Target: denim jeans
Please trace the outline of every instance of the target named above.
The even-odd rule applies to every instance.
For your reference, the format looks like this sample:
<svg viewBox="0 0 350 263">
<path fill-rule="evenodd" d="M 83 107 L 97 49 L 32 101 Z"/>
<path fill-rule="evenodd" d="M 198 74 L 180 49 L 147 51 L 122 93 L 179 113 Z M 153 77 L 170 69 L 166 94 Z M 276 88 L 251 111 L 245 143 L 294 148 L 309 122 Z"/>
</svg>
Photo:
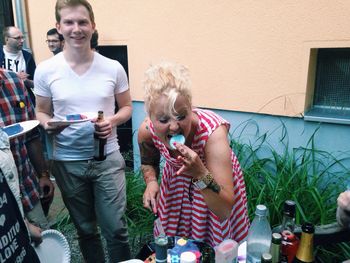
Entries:
<svg viewBox="0 0 350 263">
<path fill-rule="evenodd" d="M 119 151 L 115 151 L 107 156 L 106 160 L 102 161 L 89 160 L 79 161 L 53 161 L 52 168 L 52 172 L 56 179 L 56 182 L 61 191 L 63 200 L 69 212 L 77 231 L 81 251 L 86 262 L 104 262 L 105 260 L 101 239 L 97 227 L 98 222 L 102 234 L 106 240 L 108 253 L 111 262 L 119 262 L 130 258 L 130 250 L 128 242 L 128 236 L 126 223 L 123 217 L 126 207 L 125 161 Z"/>
</svg>

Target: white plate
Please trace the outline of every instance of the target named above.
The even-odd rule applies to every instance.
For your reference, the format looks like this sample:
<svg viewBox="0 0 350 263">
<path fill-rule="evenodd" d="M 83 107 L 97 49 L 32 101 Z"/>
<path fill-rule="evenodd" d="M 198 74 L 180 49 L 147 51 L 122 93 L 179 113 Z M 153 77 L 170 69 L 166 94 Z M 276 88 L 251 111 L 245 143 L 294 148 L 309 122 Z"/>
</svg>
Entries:
<svg viewBox="0 0 350 263">
<path fill-rule="evenodd" d="M 39 121 L 37 120 L 31 120 L 27 121 L 21 122 L 3 127 L 2 128 L 4 132 L 8 134 L 9 139 L 11 139 L 19 136 L 24 134 L 39 125 Z M 21 131 L 16 132 L 12 132 L 11 129 L 11 127 L 16 127 L 14 126 L 18 125 L 22 128 Z"/>
<path fill-rule="evenodd" d="M 49 126 L 61 126 L 74 124 L 79 123 L 90 121 L 90 119 L 81 119 L 79 120 L 51 120 L 47 122 L 51 125 Z"/>
<path fill-rule="evenodd" d="M 61 120 L 53 119 L 48 121 L 48 122 L 50 125 L 51 126 L 61 126 L 74 124 L 79 123 L 86 122 L 91 120 L 91 116 L 83 113 L 83 114 L 80 115 L 84 115 L 88 118 L 76 120 L 69 120 L 65 119 Z"/>
<path fill-rule="evenodd" d="M 56 230 L 49 229 L 51 230 L 46 230 L 42 232 L 42 243 L 35 247 L 34 247 L 37 254 L 41 262 L 46 263 L 44 262 L 55 263 L 70 263 L 71 255 L 69 245 L 66 239 L 63 234 Z"/>
</svg>

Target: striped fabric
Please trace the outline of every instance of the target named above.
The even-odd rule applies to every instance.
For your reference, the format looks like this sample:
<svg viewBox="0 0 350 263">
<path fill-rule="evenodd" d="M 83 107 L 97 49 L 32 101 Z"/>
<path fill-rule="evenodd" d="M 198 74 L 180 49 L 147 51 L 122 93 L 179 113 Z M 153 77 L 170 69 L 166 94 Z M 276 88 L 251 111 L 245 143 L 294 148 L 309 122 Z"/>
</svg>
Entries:
<svg viewBox="0 0 350 263">
<path fill-rule="evenodd" d="M 236 157 L 232 151 L 231 155 L 234 196 L 235 204 L 232 209 L 230 217 L 221 223 L 216 215 L 209 210 L 200 191 L 195 188 L 191 182 L 191 176 L 186 174 L 176 175 L 176 171 L 181 167 L 181 163 L 176 159 L 171 157 L 167 148 L 154 133 L 153 124 L 150 125 L 153 141 L 165 160 L 160 190 L 160 195 L 158 207 L 158 213 L 163 229 L 167 235 L 185 237 L 203 241 L 214 246 L 229 238 L 239 242 L 246 238 L 248 232 L 249 222 L 247 210 L 247 203 L 244 179 L 240 166 Z M 225 125 L 229 129 L 229 123 L 211 111 L 199 109 L 193 109 L 194 113 L 198 115 L 199 122 L 191 148 L 197 153 L 205 165 L 204 154 L 204 149 L 207 141 L 212 132 L 221 125 Z M 157 235 L 160 231 L 159 226 L 155 225 L 154 234 Z"/>
</svg>

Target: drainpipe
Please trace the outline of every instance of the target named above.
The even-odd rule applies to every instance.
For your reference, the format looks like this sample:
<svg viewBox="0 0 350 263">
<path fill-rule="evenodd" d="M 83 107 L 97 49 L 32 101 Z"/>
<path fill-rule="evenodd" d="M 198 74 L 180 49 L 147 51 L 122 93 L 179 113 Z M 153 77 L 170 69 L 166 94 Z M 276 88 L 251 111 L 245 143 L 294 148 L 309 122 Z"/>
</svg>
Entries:
<svg viewBox="0 0 350 263">
<path fill-rule="evenodd" d="M 15 0 L 16 19 L 16 23 L 18 27 L 22 32 L 25 39 L 23 46 L 23 49 L 28 50 L 30 50 L 29 46 L 30 41 L 29 40 L 28 29 L 27 22 L 27 18 L 25 6 L 25 1 L 23 0 Z"/>
</svg>

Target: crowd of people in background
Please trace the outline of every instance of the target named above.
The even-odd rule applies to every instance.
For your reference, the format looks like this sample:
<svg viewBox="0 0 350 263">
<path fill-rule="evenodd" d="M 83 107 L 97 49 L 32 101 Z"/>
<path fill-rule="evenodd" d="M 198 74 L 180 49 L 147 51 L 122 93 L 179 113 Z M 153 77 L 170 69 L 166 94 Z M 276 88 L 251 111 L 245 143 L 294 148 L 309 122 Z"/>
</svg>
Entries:
<svg viewBox="0 0 350 263">
<path fill-rule="evenodd" d="M 56 27 L 47 31 L 46 42 L 53 56 L 37 65 L 31 53 L 23 49 L 24 37 L 20 29 L 14 26 L 4 27 L 3 34 L 4 45 L 0 52 L 0 77 L 2 84 L 0 106 L 1 126 L 32 120 L 40 120 L 40 126 L 21 136 L 11 139 L 0 129 L 0 186 L 8 201 L 0 210 L 10 222 L 0 233 L 4 234 L 17 224 L 20 230 L 16 236 L 19 246 L 11 258 L 18 259 L 23 249 L 27 256 L 22 262 L 39 262 L 30 244 L 30 237 L 40 242 L 40 231 L 50 228 L 47 217 L 54 194 L 55 183 L 59 187 L 64 203 L 68 210 L 77 231 L 80 248 L 85 262 L 105 262 L 105 256 L 98 225 L 107 243 L 108 258 L 113 262 L 130 259 L 130 253 L 127 226 L 123 216 L 126 208 L 126 194 L 125 163 L 119 149 L 116 127 L 129 120 L 132 113 L 131 96 L 126 72 L 119 62 L 105 57 L 98 53 L 98 33 L 92 8 L 88 1 L 57 0 L 55 8 Z M 154 230 L 155 235 L 163 232 L 170 236 L 181 236 L 202 240 L 213 246 L 229 238 L 239 242 L 246 238 L 249 226 L 246 191 L 242 170 L 227 138 L 230 124 L 214 112 L 193 107 L 189 73 L 188 69 L 182 65 L 170 62 L 163 62 L 149 68 L 146 72 L 144 83 L 147 117 L 139 128 L 138 139 L 142 171 L 146 185 L 142 204 L 158 217 Z M 90 123 L 51 125 L 52 118 L 64 119 L 66 115 L 74 113 L 97 112 L 103 110 L 105 118 L 98 123 L 95 116 Z M 338 201 L 337 220 L 341 226 L 350 227 L 350 190 L 340 194 Z M 94 159 L 94 135 L 106 141 L 106 159 L 101 161 Z M 176 136 L 183 136 L 184 140 L 181 144 L 171 139 Z M 166 161 L 160 172 L 161 156 Z M 116 103 L 119 110 L 115 113 Z"/>
</svg>

